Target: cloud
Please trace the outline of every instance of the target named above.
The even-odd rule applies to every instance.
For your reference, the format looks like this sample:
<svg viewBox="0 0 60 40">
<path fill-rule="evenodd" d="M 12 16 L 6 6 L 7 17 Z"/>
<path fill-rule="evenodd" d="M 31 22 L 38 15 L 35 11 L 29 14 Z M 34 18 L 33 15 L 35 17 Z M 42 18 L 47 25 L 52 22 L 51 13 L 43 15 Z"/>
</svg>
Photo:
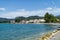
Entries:
<svg viewBox="0 0 60 40">
<path fill-rule="evenodd" d="M 59 15 L 60 11 L 60 8 L 53 8 L 49 7 L 41 10 L 40 9 L 38 10 L 34 10 L 30 11 L 23 9 L 19 9 L 13 12 L 9 12 L 4 14 L 1 14 L 0 17 L 10 18 L 14 18 L 18 16 L 24 16 L 25 17 L 37 15 L 40 16 L 44 16 L 46 12 L 47 12 L 51 13 L 55 15 Z"/>
<path fill-rule="evenodd" d="M 0 15 L 0 17 L 12 18 L 14 18 L 18 16 L 23 16 L 28 17 L 29 16 L 38 15 L 40 12 L 40 10 L 28 11 L 24 9 L 25 10 L 22 9 L 12 12 L 7 13 L 3 14 Z"/>
<path fill-rule="evenodd" d="M 0 11 L 5 11 L 7 9 L 3 8 L 0 8 Z"/>
<path fill-rule="evenodd" d="M 49 10 L 52 10 L 54 8 L 49 7 L 45 9 Z"/>
</svg>

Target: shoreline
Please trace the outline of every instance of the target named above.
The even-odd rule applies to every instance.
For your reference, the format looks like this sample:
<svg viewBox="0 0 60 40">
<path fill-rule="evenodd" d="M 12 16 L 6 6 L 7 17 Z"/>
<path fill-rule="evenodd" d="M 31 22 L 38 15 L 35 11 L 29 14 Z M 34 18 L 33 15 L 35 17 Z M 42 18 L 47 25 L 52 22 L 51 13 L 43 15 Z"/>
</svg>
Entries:
<svg viewBox="0 0 60 40">
<path fill-rule="evenodd" d="M 60 23 L 0 23 L 1 24 L 50 24 L 55 25 L 53 24 L 58 25 L 59 24 L 60 26 Z"/>
<path fill-rule="evenodd" d="M 60 32 L 60 30 L 54 30 L 53 32 L 42 35 L 39 39 L 40 40 L 48 40 L 53 37 L 53 36 L 59 32 Z"/>
<path fill-rule="evenodd" d="M 56 25 L 60 25 L 60 23 L 22 23 L 25 24 L 47 24 Z M 23 24 L 21 23 L 10 23 L 13 24 Z"/>
<path fill-rule="evenodd" d="M 4 23 L 7 24 L 47 24 L 56 25 L 60 25 L 60 23 Z M 4 24 L 3 22 L 2 24 Z"/>
</svg>

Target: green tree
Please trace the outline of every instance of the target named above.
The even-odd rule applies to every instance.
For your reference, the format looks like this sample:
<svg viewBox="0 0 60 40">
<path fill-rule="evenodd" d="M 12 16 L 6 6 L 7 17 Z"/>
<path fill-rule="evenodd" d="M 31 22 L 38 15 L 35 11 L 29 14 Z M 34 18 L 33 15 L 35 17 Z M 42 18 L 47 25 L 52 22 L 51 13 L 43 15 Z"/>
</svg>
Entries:
<svg viewBox="0 0 60 40">
<path fill-rule="evenodd" d="M 18 23 L 23 20 L 25 20 L 25 17 L 16 17 L 15 20 L 15 22 L 19 22 Z"/>
<path fill-rule="evenodd" d="M 47 23 L 50 22 L 49 18 L 50 20 L 50 16 L 48 12 L 47 12 L 44 17 L 46 23 L 47 21 Z"/>
<path fill-rule="evenodd" d="M 37 16 L 30 16 L 25 19 L 29 20 L 40 19 L 44 18 L 43 17 Z"/>
<path fill-rule="evenodd" d="M 52 23 L 56 22 L 56 17 L 54 15 L 50 14 L 47 12 L 44 17 L 44 18 L 47 23 L 51 23 L 54 22 Z"/>
</svg>

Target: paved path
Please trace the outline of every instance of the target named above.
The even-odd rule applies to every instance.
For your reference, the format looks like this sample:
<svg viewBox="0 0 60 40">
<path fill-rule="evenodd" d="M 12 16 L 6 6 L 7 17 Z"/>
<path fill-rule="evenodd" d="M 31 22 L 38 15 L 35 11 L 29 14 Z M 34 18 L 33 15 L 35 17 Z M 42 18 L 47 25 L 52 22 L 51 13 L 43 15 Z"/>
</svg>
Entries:
<svg viewBox="0 0 60 40">
<path fill-rule="evenodd" d="M 48 40 L 60 40 L 60 31 L 51 38 Z"/>
</svg>

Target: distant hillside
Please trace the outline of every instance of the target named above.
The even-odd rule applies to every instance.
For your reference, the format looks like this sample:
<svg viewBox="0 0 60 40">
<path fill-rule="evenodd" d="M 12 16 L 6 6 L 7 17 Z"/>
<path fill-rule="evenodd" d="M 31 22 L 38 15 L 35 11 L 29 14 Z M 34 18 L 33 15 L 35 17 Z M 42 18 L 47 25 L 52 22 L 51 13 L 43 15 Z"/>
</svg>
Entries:
<svg viewBox="0 0 60 40">
<path fill-rule="evenodd" d="M 31 16 L 27 17 L 15 17 L 18 19 L 22 20 L 27 19 L 25 20 L 36 19 L 42 19 L 44 17 L 34 16 Z M 10 19 L 4 18 L 0 18 L 0 21 L 7 21 L 16 20 L 14 19 Z"/>
<path fill-rule="evenodd" d="M 4 18 L 0 18 L 0 23 L 8 23 L 13 20 L 17 21 L 28 20 L 40 19 L 43 19 L 45 17 L 35 16 L 31 16 L 27 17 L 19 16 L 19 17 L 14 18 L 16 19 L 10 19 Z"/>
<path fill-rule="evenodd" d="M 25 20 L 30 20 L 39 19 L 43 19 L 43 17 L 38 16 L 34 16 L 24 17 L 20 16 L 22 17 L 17 17 L 14 19 Z"/>
<path fill-rule="evenodd" d="M 12 20 L 13 20 L 15 19 L 10 19 L 4 18 L 0 18 L 0 23 L 8 23 Z"/>
<path fill-rule="evenodd" d="M 60 18 L 60 15 L 57 15 L 59 16 L 55 16 L 58 18 Z"/>
<path fill-rule="evenodd" d="M 37 16 L 30 16 L 26 18 L 29 20 L 32 19 L 34 20 L 35 19 L 43 19 L 43 17 Z"/>
<path fill-rule="evenodd" d="M 0 18 L 0 21 L 8 21 L 8 19 L 6 18 Z"/>
<path fill-rule="evenodd" d="M 43 19 L 43 17 L 37 16 L 32 16 L 26 17 L 20 16 L 15 18 L 15 22 L 19 22 L 23 20 L 30 20 L 39 19 Z"/>
</svg>

